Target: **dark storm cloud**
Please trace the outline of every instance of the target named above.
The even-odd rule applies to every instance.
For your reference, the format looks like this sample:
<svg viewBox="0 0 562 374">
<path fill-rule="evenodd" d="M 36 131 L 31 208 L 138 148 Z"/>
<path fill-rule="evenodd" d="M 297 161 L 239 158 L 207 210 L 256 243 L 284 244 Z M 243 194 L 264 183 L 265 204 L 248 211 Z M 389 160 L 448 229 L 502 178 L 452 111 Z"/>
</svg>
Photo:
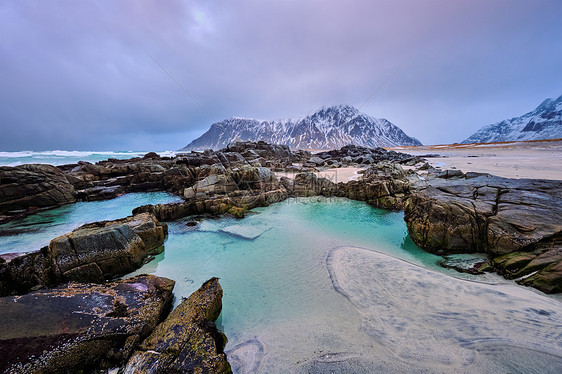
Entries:
<svg viewBox="0 0 562 374">
<path fill-rule="evenodd" d="M 146 53 L 150 53 L 218 120 L 232 116 L 271 118 L 298 116 L 323 105 L 344 103 L 357 106 L 364 102 L 388 76 L 407 60 L 398 73 L 361 109 L 370 115 L 387 118 L 424 143 L 459 142 L 481 126 L 528 111 L 545 98 L 562 95 L 562 50 L 560 46 L 562 2 L 554 1 L 331 1 L 0 1 L 0 150 L 52 149 L 178 149 L 203 132 L 214 121 L 174 83 Z"/>
</svg>

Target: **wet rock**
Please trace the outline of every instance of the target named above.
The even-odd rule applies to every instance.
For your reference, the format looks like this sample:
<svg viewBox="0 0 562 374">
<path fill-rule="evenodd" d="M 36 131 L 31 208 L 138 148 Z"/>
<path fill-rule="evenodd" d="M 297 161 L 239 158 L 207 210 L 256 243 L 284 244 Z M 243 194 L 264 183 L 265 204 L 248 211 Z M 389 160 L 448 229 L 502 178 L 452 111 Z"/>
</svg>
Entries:
<svg viewBox="0 0 562 374">
<path fill-rule="evenodd" d="M 521 284 L 534 287 L 546 293 L 555 293 L 562 292 L 562 235 L 559 234 L 538 242 L 530 246 L 523 251 L 517 251 L 495 257 L 493 263 L 498 272 L 509 279 L 517 279 L 517 282 Z"/>
<path fill-rule="evenodd" d="M 72 232 L 53 239 L 48 246 L 38 251 L 13 258 L 0 264 L 0 295 L 21 294 L 38 287 L 50 287 L 67 281 L 102 282 L 130 272 L 141 266 L 148 256 L 159 253 L 163 250 L 162 246 L 167 232 L 167 225 L 157 221 L 153 215 L 145 213 L 118 220 L 100 222 L 84 225 Z"/>
<path fill-rule="evenodd" d="M 430 181 L 426 187 L 412 191 L 405 204 L 405 219 L 411 237 L 415 243 L 427 250 L 438 253 L 461 253 L 484 252 L 494 256 L 493 261 L 494 266 L 501 274 L 511 279 L 526 277 L 520 283 L 538 288 L 546 292 L 561 292 L 562 274 L 559 270 L 562 259 L 562 212 L 562 182 L 543 180 L 517 180 L 479 174 L 455 178 L 438 178 Z"/>
<path fill-rule="evenodd" d="M 481 175 L 470 179 L 447 180 L 439 179 L 432 180 L 428 187 L 412 192 L 405 206 L 405 217 L 411 237 L 419 245 L 430 250 L 446 252 L 484 252 L 496 255 L 517 251 L 540 241 L 554 236 L 562 232 L 562 222 L 559 218 L 562 214 L 562 181 L 520 180 Z"/>
<path fill-rule="evenodd" d="M 74 187 L 59 169 L 50 165 L 34 164 L 11 167 L 4 166 L 0 168 L 0 215 L 5 215 L 9 216 L 22 211 L 32 211 L 38 208 L 44 208 L 55 207 L 63 204 L 75 202 L 74 191 Z"/>
<path fill-rule="evenodd" d="M 439 262 L 442 267 L 449 268 L 453 269 L 459 272 L 473 274 L 482 274 L 493 271 L 494 269 L 486 258 L 462 258 L 451 256 L 445 256 L 443 261 Z"/>
<path fill-rule="evenodd" d="M 230 373 L 231 369 L 223 350 L 227 340 L 225 335 L 218 331 L 214 322 L 218 317 L 222 308 L 222 289 L 217 278 L 213 278 L 206 282 L 194 293 L 180 304 L 142 343 L 137 351 L 133 354 L 124 370 L 125 374 L 142 373 Z"/>
<path fill-rule="evenodd" d="M 139 342 L 151 332 L 171 305 L 173 294 L 174 280 L 148 275 L 144 275 L 103 285 L 71 283 L 64 287 L 30 293 L 23 296 L 13 296 L 0 298 L 0 308 L 2 315 L 0 322 L 0 371 L 11 373 L 73 373 L 113 367 L 124 364 Z"/>
</svg>

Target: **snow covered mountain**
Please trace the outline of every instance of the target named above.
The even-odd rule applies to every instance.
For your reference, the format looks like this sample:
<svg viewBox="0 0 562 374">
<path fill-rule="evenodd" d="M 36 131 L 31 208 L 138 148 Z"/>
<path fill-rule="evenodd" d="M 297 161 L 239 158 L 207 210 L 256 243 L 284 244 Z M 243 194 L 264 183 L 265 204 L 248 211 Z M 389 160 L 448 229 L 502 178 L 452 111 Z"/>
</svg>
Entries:
<svg viewBox="0 0 562 374">
<path fill-rule="evenodd" d="M 513 141 L 538 140 L 562 138 L 562 95 L 555 100 L 551 99 L 547 99 L 540 104 L 536 109 L 522 116 L 503 121 L 483 127 L 474 134 L 461 143 L 485 143 L 490 142 Z"/>
<path fill-rule="evenodd" d="M 232 142 L 238 140 L 265 141 L 269 143 L 287 145 L 294 149 L 337 149 L 350 144 L 371 147 L 384 147 L 408 145 L 421 145 L 420 141 L 407 135 L 399 128 L 387 120 L 374 118 L 360 112 L 356 108 L 345 105 L 320 108 L 306 117 L 282 120 L 261 120 L 242 118 L 231 118 L 213 124 L 207 132 L 184 147 L 182 151 L 191 150 L 220 149 Z"/>
</svg>

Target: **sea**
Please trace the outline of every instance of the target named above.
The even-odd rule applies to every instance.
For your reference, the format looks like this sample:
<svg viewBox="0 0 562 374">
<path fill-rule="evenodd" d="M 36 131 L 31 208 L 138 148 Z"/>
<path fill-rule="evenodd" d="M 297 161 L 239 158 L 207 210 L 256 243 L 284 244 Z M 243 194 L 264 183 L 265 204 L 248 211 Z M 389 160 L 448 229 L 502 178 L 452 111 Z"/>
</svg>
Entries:
<svg viewBox="0 0 562 374">
<path fill-rule="evenodd" d="M 16 166 L 24 164 L 35 163 L 57 165 L 74 164 L 80 161 L 84 161 L 92 163 L 109 159 L 126 159 L 136 157 L 141 157 L 149 152 L 135 151 L 74 151 L 55 150 L 51 151 L 29 151 L 7 152 L 0 152 L 0 166 Z M 174 151 L 161 151 L 157 153 L 161 156 L 173 156 L 177 153 Z"/>
<path fill-rule="evenodd" d="M 216 325 L 228 336 L 226 352 L 235 373 L 452 373 L 562 373 L 562 303 L 560 298 L 518 285 L 495 274 L 480 276 L 459 273 L 438 265 L 444 258 L 421 250 L 409 237 L 402 212 L 392 212 L 374 208 L 365 203 L 342 198 L 311 197 L 287 200 L 270 206 L 253 209 L 246 218 L 239 220 L 227 217 L 199 219 L 195 226 L 187 225 L 192 216 L 170 222 L 164 252 L 127 277 L 139 274 L 154 274 L 175 280 L 175 306 L 208 279 L 218 276 L 224 291 L 223 308 Z M 0 253 L 36 251 L 54 238 L 85 223 L 130 215 L 135 206 L 180 201 L 178 197 L 164 192 L 128 194 L 108 201 L 82 202 L 45 211 L 0 226 Z M 56 156 L 61 163 L 73 163 L 77 155 Z M 127 155 L 116 151 L 108 157 Z M 90 154 L 92 162 L 102 154 Z"/>
</svg>

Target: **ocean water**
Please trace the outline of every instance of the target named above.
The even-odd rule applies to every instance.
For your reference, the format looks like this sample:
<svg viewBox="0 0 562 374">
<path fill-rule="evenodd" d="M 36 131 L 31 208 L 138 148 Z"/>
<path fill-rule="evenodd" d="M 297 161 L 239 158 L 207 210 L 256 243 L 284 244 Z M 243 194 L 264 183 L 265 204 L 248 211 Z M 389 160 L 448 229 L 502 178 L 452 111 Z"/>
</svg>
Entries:
<svg viewBox="0 0 562 374">
<path fill-rule="evenodd" d="M 202 221 L 195 227 L 187 227 L 184 221 L 172 222 L 164 253 L 133 274 L 150 273 L 175 279 L 176 305 L 213 275 L 219 277 L 224 290 L 223 311 L 217 323 L 230 339 L 225 350 L 236 373 L 362 373 L 385 372 L 468 373 L 562 373 L 562 305 L 560 301 L 491 274 L 485 277 L 467 276 L 438 266 L 441 257 L 427 253 L 415 245 L 408 236 L 402 213 L 375 209 L 364 203 L 342 199 L 330 199 L 320 202 L 300 198 L 256 209 L 255 213 L 242 220 L 226 218 Z"/>
<path fill-rule="evenodd" d="M 13 221 L 0 225 L 0 253 L 28 252 L 37 250 L 48 244 L 51 239 L 69 232 L 78 227 L 87 223 L 105 220 L 110 220 L 125 217 L 132 214 L 132 210 L 140 205 L 176 202 L 183 201 L 179 197 L 163 192 L 152 192 L 148 193 L 134 193 L 121 196 L 112 200 L 85 202 L 80 202 L 38 212 L 25 218 Z"/>
<path fill-rule="evenodd" d="M 118 159 L 126 159 L 136 157 L 141 157 L 149 152 L 123 151 L 69 151 L 56 150 L 52 151 L 38 151 L 0 152 L 0 166 L 15 166 L 24 164 L 35 163 L 58 165 L 77 163 L 79 161 L 85 161 L 93 163 L 111 158 Z M 174 156 L 176 152 L 170 151 L 156 152 L 161 156 Z"/>
</svg>

